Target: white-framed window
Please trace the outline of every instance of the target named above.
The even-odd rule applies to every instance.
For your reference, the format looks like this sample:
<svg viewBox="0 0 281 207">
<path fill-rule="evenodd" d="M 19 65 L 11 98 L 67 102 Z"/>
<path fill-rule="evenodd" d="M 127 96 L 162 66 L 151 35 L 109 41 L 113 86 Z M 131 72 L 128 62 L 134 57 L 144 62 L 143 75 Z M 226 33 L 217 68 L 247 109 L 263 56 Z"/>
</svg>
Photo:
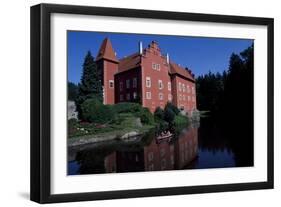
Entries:
<svg viewBox="0 0 281 207">
<path fill-rule="evenodd" d="M 163 93 L 159 93 L 159 100 L 163 100 Z"/>
<path fill-rule="evenodd" d="M 196 88 L 192 87 L 192 94 L 195 94 L 195 89 Z"/>
<path fill-rule="evenodd" d="M 160 64 L 154 63 L 152 63 L 152 69 L 155 70 L 160 71 Z"/>
<path fill-rule="evenodd" d="M 137 78 L 133 78 L 133 88 L 137 88 Z"/>
<path fill-rule="evenodd" d="M 180 81 L 178 85 L 179 85 L 179 91 L 182 91 L 182 83 Z"/>
<path fill-rule="evenodd" d="M 134 92 L 133 95 L 133 96 L 134 101 L 137 97 L 137 92 Z"/>
<path fill-rule="evenodd" d="M 152 63 L 152 69 L 155 70 L 160 71 L 160 64 L 154 63 Z"/>
<path fill-rule="evenodd" d="M 195 102 L 195 96 L 192 96 L 192 102 Z"/>
<path fill-rule="evenodd" d="M 127 79 L 126 82 L 126 87 L 127 89 L 130 88 L 130 79 Z"/>
<path fill-rule="evenodd" d="M 179 98 L 179 100 L 182 100 L 182 95 L 180 93 Z"/>
<path fill-rule="evenodd" d="M 130 93 L 127 93 L 126 96 L 126 100 L 130 100 Z"/>
<path fill-rule="evenodd" d="M 163 89 L 164 88 L 163 81 L 162 80 L 158 80 L 158 83 L 159 89 Z"/>
<path fill-rule="evenodd" d="M 114 81 L 113 80 L 109 80 L 109 88 L 114 88 Z"/>
<path fill-rule="evenodd" d="M 120 91 L 123 91 L 123 82 L 121 82 L 120 81 L 119 86 Z"/>
<path fill-rule="evenodd" d="M 183 101 L 187 100 L 186 99 L 186 96 L 184 94 L 183 96 Z"/>
<path fill-rule="evenodd" d="M 146 87 L 149 87 L 150 89 L 151 85 L 151 81 L 150 77 L 146 77 Z"/>
<path fill-rule="evenodd" d="M 124 98 L 123 94 L 120 94 L 120 101 L 123 101 L 124 99 Z"/>
<path fill-rule="evenodd" d="M 159 71 L 160 71 L 160 64 L 156 64 L 156 70 Z"/>
<path fill-rule="evenodd" d="M 171 101 L 172 101 L 172 95 L 170 94 L 168 94 L 168 100 Z"/>
<path fill-rule="evenodd" d="M 151 99 L 151 92 L 146 92 L 146 99 Z"/>
<path fill-rule="evenodd" d="M 187 93 L 190 93 L 190 87 L 191 86 L 187 85 Z"/>
<path fill-rule="evenodd" d="M 168 82 L 168 90 L 171 91 L 171 82 Z"/>
<path fill-rule="evenodd" d="M 188 97 L 188 101 L 190 101 L 191 97 L 189 95 Z"/>
<path fill-rule="evenodd" d="M 184 93 L 186 90 L 185 84 L 182 84 L 182 89 Z"/>
</svg>

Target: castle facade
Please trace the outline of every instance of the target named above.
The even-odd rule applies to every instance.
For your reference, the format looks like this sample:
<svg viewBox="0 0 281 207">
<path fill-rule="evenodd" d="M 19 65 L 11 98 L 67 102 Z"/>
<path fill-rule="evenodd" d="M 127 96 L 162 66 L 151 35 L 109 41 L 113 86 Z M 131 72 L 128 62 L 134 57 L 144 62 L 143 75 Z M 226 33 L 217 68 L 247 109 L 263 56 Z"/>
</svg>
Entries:
<svg viewBox="0 0 281 207">
<path fill-rule="evenodd" d="M 102 76 L 104 104 L 113 104 L 121 102 L 139 102 L 143 107 L 147 107 L 153 113 L 158 106 L 164 108 L 167 102 L 171 102 L 181 110 L 191 114 L 196 108 L 196 91 L 194 74 L 188 69 L 184 68 L 169 59 L 169 55 L 163 55 L 156 41 L 152 41 L 144 50 L 141 42 L 139 43 L 139 47 L 137 52 L 121 59 L 117 59 L 116 54 L 109 39 L 107 38 L 103 40 L 103 41 L 96 58 L 96 62 L 99 68 L 102 72 Z"/>
</svg>

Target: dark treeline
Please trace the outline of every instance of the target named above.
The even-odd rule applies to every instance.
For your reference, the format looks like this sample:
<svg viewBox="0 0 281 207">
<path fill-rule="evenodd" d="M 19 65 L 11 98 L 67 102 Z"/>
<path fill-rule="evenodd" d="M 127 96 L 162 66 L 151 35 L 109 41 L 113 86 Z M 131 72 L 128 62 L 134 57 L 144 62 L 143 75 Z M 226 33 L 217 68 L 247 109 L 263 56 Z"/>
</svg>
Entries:
<svg viewBox="0 0 281 207">
<path fill-rule="evenodd" d="M 239 55 L 234 53 L 230 57 L 228 70 L 221 73 L 214 73 L 210 72 L 207 74 L 199 76 L 196 80 L 197 93 L 198 109 L 202 111 L 209 111 L 214 114 L 217 114 L 223 112 L 231 113 L 233 115 L 237 113 L 243 112 L 244 109 L 252 107 L 253 85 L 253 45 L 242 52 Z"/>
<path fill-rule="evenodd" d="M 253 77 L 254 73 L 253 69 L 254 63 L 253 54 L 254 48 L 253 45 L 238 54 L 232 54 L 229 61 L 229 69 L 221 73 L 217 73 L 215 74 L 210 72 L 197 78 L 197 94 L 198 108 L 199 110 L 210 111 L 211 117 L 216 126 L 214 127 L 210 127 L 210 130 L 216 130 L 217 127 L 222 128 L 224 132 L 222 136 L 225 138 L 227 137 L 229 145 L 234 152 L 237 166 L 248 166 L 253 165 L 253 107 L 253 98 L 254 94 L 253 81 Z M 207 133 L 212 133 L 211 131 Z"/>
</svg>

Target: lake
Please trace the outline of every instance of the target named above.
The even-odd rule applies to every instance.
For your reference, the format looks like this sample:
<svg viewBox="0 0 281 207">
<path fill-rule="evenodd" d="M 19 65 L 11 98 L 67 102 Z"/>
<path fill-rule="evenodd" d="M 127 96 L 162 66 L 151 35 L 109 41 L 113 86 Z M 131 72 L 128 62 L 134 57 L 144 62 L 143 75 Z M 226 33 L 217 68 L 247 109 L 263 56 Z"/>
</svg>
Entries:
<svg viewBox="0 0 281 207">
<path fill-rule="evenodd" d="M 72 148 L 68 150 L 68 175 L 107 173 L 137 172 L 148 171 L 174 170 L 191 169 L 222 168 L 231 167 L 253 166 L 253 140 L 249 137 L 241 136 L 237 136 L 237 127 L 233 128 L 233 131 L 228 128 L 226 130 L 224 126 L 216 123 L 213 119 L 207 118 L 201 118 L 200 124 L 195 123 L 182 130 L 174 136 L 160 139 L 156 137 L 153 130 L 142 137 L 139 137 L 133 140 L 102 142 L 80 147 Z"/>
</svg>

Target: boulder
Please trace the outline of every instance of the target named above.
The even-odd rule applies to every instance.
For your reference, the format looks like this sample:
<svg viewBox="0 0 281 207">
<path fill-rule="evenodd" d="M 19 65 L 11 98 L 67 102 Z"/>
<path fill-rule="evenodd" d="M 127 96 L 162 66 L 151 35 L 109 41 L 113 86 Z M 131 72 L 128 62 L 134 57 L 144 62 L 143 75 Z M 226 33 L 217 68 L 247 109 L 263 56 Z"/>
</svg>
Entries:
<svg viewBox="0 0 281 207">
<path fill-rule="evenodd" d="M 135 131 L 130 131 L 132 132 L 129 132 L 125 134 L 121 137 L 121 139 L 125 139 L 139 135 L 139 133 Z"/>
</svg>

